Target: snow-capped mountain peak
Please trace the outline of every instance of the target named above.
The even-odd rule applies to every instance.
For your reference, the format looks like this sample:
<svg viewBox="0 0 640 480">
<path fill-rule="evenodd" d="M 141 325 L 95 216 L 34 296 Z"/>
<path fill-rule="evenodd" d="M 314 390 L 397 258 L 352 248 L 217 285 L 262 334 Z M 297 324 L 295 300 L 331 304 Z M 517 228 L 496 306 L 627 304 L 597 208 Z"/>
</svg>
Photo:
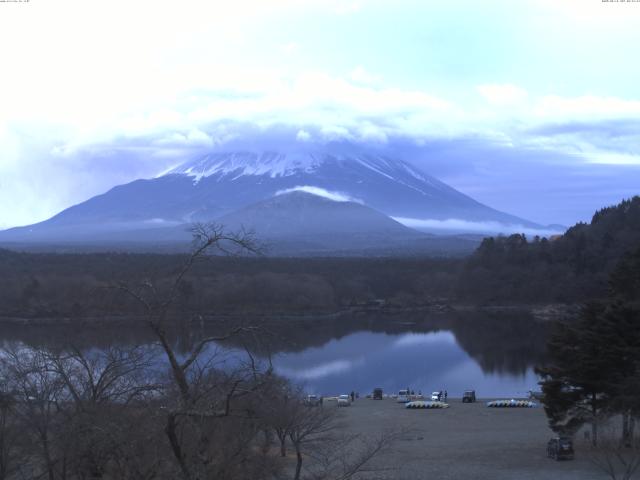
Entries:
<svg viewBox="0 0 640 480">
<path fill-rule="evenodd" d="M 242 152 L 212 153 L 200 158 L 182 164 L 167 172 L 168 175 L 175 174 L 185 175 L 193 178 L 195 184 L 199 182 L 204 178 L 214 176 L 235 179 L 244 176 L 266 176 L 272 178 L 285 177 L 302 174 L 311 174 L 315 172 L 322 166 L 332 165 L 339 168 L 346 166 L 364 168 L 391 180 L 399 180 L 398 177 L 409 176 L 418 181 L 431 183 L 424 174 L 404 161 L 394 160 L 376 155 L 351 155 L 305 152 L 285 153 L 268 151 L 259 153 L 244 151 Z"/>
<path fill-rule="evenodd" d="M 246 150 L 210 153 L 202 157 L 188 161 L 156 179 L 196 189 L 193 194 L 185 192 L 181 195 L 193 195 L 200 199 L 207 199 L 206 206 L 196 210 L 188 219 L 222 214 L 234 208 L 271 197 L 280 192 L 302 187 L 313 188 L 316 195 L 318 191 L 335 192 L 390 215 L 411 218 L 435 218 L 439 219 L 458 218 L 478 220 L 505 218 L 510 217 L 484 206 L 403 160 L 356 148 L 344 149 L 328 147 L 305 150 L 258 151 Z"/>
<path fill-rule="evenodd" d="M 401 218 L 406 225 L 447 224 L 453 222 L 516 225 L 539 227 L 530 222 L 487 207 L 404 161 L 357 148 L 317 148 L 307 151 L 248 151 L 214 152 L 187 162 L 153 179 L 142 179 L 120 186 L 64 211 L 39 225 L 8 233 L 13 239 L 58 236 L 63 239 L 72 232 L 84 231 L 88 238 L 103 238 L 105 231 L 118 232 L 119 238 L 136 238 L 134 232 L 140 229 L 159 228 L 181 228 L 174 225 L 195 222 L 236 221 L 239 217 L 234 214 L 251 205 L 289 205 L 287 216 L 277 217 L 284 224 L 296 221 L 297 216 L 310 216 L 306 221 L 313 223 L 315 214 L 299 206 L 312 204 L 332 211 L 364 211 L 361 206 L 394 218 Z M 261 214 L 255 209 L 255 222 Z"/>
<path fill-rule="evenodd" d="M 301 171 L 308 173 L 312 172 L 323 162 L 312 154 L 288 154 L 273 152 L 254 153 L 250 152 L 231 152 L 229 153 L 213 153 L 196 160 L 185 163 L 169 171 L 168 174 L 181 174 L 193 177 L 195 182 L 199 182 L 202 178 L 217 175 L 225 176 L 230 175 L 237 177 L 248 175 L 258 176 L 266 175 L 272 178 L 289 176 Z"/>
</svg>

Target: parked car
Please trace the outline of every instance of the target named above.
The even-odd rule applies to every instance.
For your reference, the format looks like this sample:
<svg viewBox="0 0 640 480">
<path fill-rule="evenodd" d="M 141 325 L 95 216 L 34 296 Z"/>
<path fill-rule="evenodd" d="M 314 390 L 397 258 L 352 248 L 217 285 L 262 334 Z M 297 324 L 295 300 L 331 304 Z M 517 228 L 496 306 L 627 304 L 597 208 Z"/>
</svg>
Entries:
<svg viewBox="0 0 640 480">
<path fill-rule="evenodd" d="M 321 405 L 321 399 L 319 396 L 315 395 L 307 395 L 307 396 L 304 401 L 305 405 L 310 406 L 317 406 Z"/>
<path fill-rule="evenodd" d="M 337 405 L 340 407 L 350 406 L 351 404 L 351 399 L 350 395 L 344 394 L 338 397 L 337 401 Z"/>
<path fill-rule="evenodd" d="M 382 400 L 383 398 L 383 392 L 382 388 L 376 388 L 373 390 L 373 394 L 372 398 L 375 400 Z"/>
<path fill-rule="evenodd" d="M 397 398 L 397 402 L 402 403 L 406 403 L 410 401 L 410 392 L 409 390 L 403 389 L 398 392 Z"/>
<path fill-rule="evenodd" d="M 556 460 L 564 460 L 562 459 L 572 460 L 574 457 L 574 451 L 573 446 L 572 439 L 568 437 L 554 437 L 549 440 L 547 446 L 547 456 Z"/>
<path fill-rule="evenodd" d="M 463 392 L 462 401 L 464 403 L 472 403 L 476 402 L 476 397 L 475 390 L 466 390 Z"/>
<path fill-rule="evenodd" d="M 432 392 L 431 397 L 431 401 L 440 401 L 442 397 L 442 393 L 440 392 Z"/>
</svg>

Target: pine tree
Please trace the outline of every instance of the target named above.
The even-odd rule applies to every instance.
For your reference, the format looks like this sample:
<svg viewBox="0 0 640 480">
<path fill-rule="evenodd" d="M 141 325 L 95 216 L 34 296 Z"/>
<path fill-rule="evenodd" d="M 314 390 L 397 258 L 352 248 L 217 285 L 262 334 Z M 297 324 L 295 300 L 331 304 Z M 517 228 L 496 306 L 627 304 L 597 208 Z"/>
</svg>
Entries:
<svg viewBox="0 0 640 480">
<path fill-rule="evenodd" d="M 577 322 L 560 323 L 556 332 L 551 338 L 548 345 L 550 360 L 548 365 L 537 370 L 542 378 L 541 384 L 544 395 L 544 404 L 551 428 L 556 432 L 572 434 L 586 423 L 592 424 L 592 442 L 597 445 L 597 422 L 609 416 L 621 415 L 623 419 L 623 442 L 630 444 L 636 417 L 640 414 L 640 250 L 622 259 L 611 276 L 611 295 L 606 303 L 592 303 L 584 308 Z"/>
<path fill-rule="evenodd" d="M 599 320 L 604 308 L 601 304 L 590 304 L 583 309 L 580 319 L 576 324 L 560 323 L 548 344 L 550 359 L 548 365 L 536 370 L 542 378 L 541 384 L 544 396 L 544 406 L 551 429 L 561 434 L 573 434 L 585 424 L 592 424 L 592 441 L 597 444 L 597 423 L 603 413 L 608 411 L 608 374 L 613 362 L 607 351 L 607 345 L 600 341 L 596 332 Z"/>
<path fill-rule="evenodd" d="M 626 254 L 613 271 L 610 277 L 610 287 L 612 296 L 616 297 L 624 301 L 633 303 L 640 302 L 640 247 L 634 251 Z"/>
</svg>

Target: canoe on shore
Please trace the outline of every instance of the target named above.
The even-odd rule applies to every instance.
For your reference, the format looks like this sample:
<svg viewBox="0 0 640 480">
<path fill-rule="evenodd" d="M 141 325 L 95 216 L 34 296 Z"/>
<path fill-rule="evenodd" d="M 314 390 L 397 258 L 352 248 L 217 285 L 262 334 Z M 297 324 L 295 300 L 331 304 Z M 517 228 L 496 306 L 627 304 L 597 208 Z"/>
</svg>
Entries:
<svg viewBox="0 0 640 480">
<path fill-rule="evenodd" d="M 526 400 L 516 400 L 512 399 L 510 400 L 496 400 L 487 402 L 487 407 L 500 408 L 534 408 L 538 405 L 534 402 Z"/>
<path fill-rule="evenodd" d="M 449 408 L 449 404 L 443 402 L 433 401 L 412 401 L 407 403 L 406 404 L 406 408 L 411 409 L 438 409 Z"/>
</svg>

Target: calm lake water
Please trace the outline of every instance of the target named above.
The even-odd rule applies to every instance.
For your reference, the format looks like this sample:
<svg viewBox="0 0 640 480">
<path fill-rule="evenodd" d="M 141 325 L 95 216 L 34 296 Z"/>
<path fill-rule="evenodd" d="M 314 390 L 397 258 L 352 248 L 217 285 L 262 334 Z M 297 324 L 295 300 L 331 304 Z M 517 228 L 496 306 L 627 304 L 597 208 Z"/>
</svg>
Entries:
<svg viewBox="0 0 640 480">
<path fill-rule="evenodd" d="M 531 367 L 522 372 L 495 371 L 487 372 L 457 343 L 455 334 L 449 330 L 430 333 L 414 333 L 392 334 L 365 332 L 354 333 L 340 339 L 334 339 L 319 347 L 310 348 L 298 353 L 282 353 L 274 357 L 273 362 L 277 372 L 303 385 L 309 392 L 324 395 L 333 395 L 356 391 L 362 394 L 370 393 L 375 387 L 381 387 L 387 393 L 397 393 L 398 389 L 407 388 L 426 394 L 436 390 L 447 390 L 450 397 L 459 397 L 465 389 L 475 389 L 478 397 L 513 397 L 526 395 L 527 390 L 538 390 L 537 378 Z"/>
<path fill-rule="evenodd" d="M 246 357 L 242 348 L 249 348 L 257 358 L 267 359 L 270 355 L 275 371 L 302 386 L 309 392 L 327 396 L 357 391 L 363 396 L 379 386 L 386 393 L 396 393 L 400 389 L 408 388 L 427 394 L 436 390 L 447 390 L 450 397 L 460 397 L 464 389 L 474 389 L 480 398 L 508 398 L 525 396 L 528 390 L 538 390 L 537 379 L 533 369 L 544 361 L 544 356 L 547 325 L 536 321 L 526 314 L 473 313 L 439 315 L 347 316 L 336 318 L 310 318 L 291 320 L 271 319 L 260 327 L 260 334 L 247 338 L 236 338 L 222 345 L 208 349 L 209 355 L 218 354 L 223 364 L 232 365 Z M 126 346 L 154 344 L 155 339 L 146 328 L 114 327 L 99 329 L 86 325 L 82 327 L 10 327 L 0 325 L 0 342 L 6 345 L 17 342 L 33 348 L 59 348 L 69 344 L 82 349 L 100 349 L 112 345 Z M 201 328 L 190 327 L 173 332 L 174 349 L 186 355 L 198 339 L 206 335 L 228 332 L 230 324 L 226 321 Z M 163 357 L 159 355 L 159 363 L 164 363 Z"/>
</svg>

